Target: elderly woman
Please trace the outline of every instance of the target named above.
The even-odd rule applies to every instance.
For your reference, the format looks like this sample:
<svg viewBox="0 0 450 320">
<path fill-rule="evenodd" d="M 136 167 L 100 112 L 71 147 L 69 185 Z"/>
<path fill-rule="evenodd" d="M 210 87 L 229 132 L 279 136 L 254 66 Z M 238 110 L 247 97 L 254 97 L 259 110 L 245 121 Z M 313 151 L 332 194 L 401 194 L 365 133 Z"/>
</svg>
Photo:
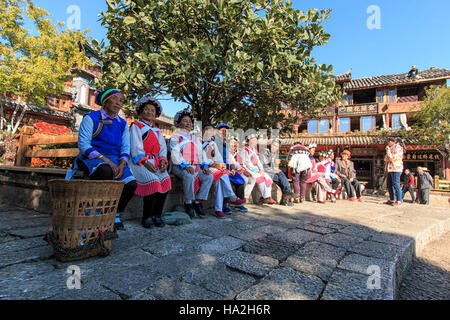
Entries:
<svg viewBox="0 0 450 320">
<path fill-rule="evenodd" d="M 213 177 L 203 155 L 202 144 L 201 138 L 197 137 L 192 130 L 193 129 L 194 117 L 191 111 L 184 109 L 176 114 L 174 118 L 174 125 L 178 128 L 170 138 L 169 147 L 171 154 L 172 172 L 183 181 L 184 195 L 184 205 L 186 213 L 192 218 L 197 214 L 201 216 L 205 215 L 202 206 L 202 202 L 207 200 L 213 181 Z"/>
<path fill-rule="evenodd" d="M 167 157 L 167 149 L 164 136 L 158 127 L 155 126 L 155 119 L 162 114 L 162 108 L 159 101 L 149 96 L 145 96 L 140 99 L 136 105 L 136 110 L 139 120 L 132 123 L 130 127 L 131 147 L 131 157 L 130 168 L 137 181 L 137 187 L 135 194 L 143 197 L 144 202 L 142 224 L 146 228 L 150 228 L 152 224 L 158 227 L 164 226 L 161 216 L 168 191 L 171 189 L 171 181 L 167 169 L 168 162 Z"/>
<path fill-rule="evenodd" d="M 98 180 L 113 180 L 124 181 L 125 185 L 119 202 L 116 216 L 115 225 L 116 230 L 125 229 L 120 219 L 121 213 L 125 210 L 126 206 L 131 199 L 137 187 L 136 180 L 133 175 L 128 166 L 128 162 L 130 157 L 130 137 L 127 122 L 118 115 L 123 105 L 124 97 L 118 90 L 112 89 L 108 89 L 97 93 L 96 104 L 102 106 L 101 110 L 92 112 L 84 116 L 80 126 L 78 142 L 80 153 L 75 160 L 72 169 L 67 172 L 66 179 L 72 179 L 75 172 L 79 169 L 88 174 L 91 179 Z"/>
<path fill-rule="evenodd" d="M 227 169 L 227 165 L 224 160 L 215 141 L 212 139 L 214 134 L 213 126 L 209 125 L 205 125 L 203 132 L 203 140 L 204 138 L 203 147 L 204 157 L 206 162 L 209 166 L 213 176 L 213 182 L 215 190 L 215 215 L 219 218 L 226 218 L 223 209 L 225 200 L 228 200 L 233 206 L 242 206 L 247 201 L 237 198 L 231 185 L 229 172 Z"/>
<path fill-rule="evenodd" d="M 346 149 L 341 152 L 341 159 L 336 161 L 336 174 L 340 177 L 345 188 L 350 201 L 355 201 L 357 200 L 361 202 L 363 201 L 361 197 L 361 186 L 356 176 L 356 171 L 354 167 L 354 163 L 350 160 L 351 154 L 350 150 Z M 356 198 L 355 198 L 355 190 L 356 192 Z"/>
<path fill-rule="evenodd" d="M 257 149 L 258 141 L 258 136 L 254 134 L 251 135 L 246 138 L 247 144 L 240 152 L 240 163 L 246 172 L 252 176 L 252 183 L 247 184 L 245 188 L 245 199 L 248 199 L 254 187 L 255 182 L 257 184 L 262 196 L 260 202 L 272 205 L 277 203 L 271 198 L 271 194 L 273 181 L 268 174 L 264 172 L 263 166 L 259 158 Z"/>
<path fill-rule="evenodd" d="M 317 197 L 317 203 L 325 204 L 326 199 L 328 194 L 332 195 L 331 181 L 330 174 L 330 168 L 329 168 L 331 164 L 327 158 L 327 152 L 322 151 L 318 153 L 319 161 L 314 163 L 311 172 L 311 177 L 307 181 L 307 183 L 314 183 L 315 188 Z M 335 196 L 331 196 L 332 202 L 336 201 L 334 197 Z"/>
<path fill-rule="evenodd" d="M 238 161 L 239 155 L 239 143 L 237 137 L 231 137 L 229 144 L 229 161 L 227 167 L 229 170 L 230 180 L 237 196 L 242 199 L 245 199 L 245 189 L 248 183 L 252 184 L 252 178 L 250 173 L 246 172 Z M 242 205 L 237 207 L 238 210 L 242 212 L 248 212 L 248 208 Z"/>
</svg>

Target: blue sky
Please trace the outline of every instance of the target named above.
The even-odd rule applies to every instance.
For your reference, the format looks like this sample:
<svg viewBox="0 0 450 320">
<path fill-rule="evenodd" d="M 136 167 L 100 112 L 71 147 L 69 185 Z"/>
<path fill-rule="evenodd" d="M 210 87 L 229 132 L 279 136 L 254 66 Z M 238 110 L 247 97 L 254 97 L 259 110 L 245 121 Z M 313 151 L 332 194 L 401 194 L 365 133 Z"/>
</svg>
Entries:
<svg viewBox="0 0 450 320">
<path fill-rule="evenodd" d="M 328 44 L 313 51 L 313 55 L 319 63 L 330 64 L 334 66 L 334 74 L 344 73 L 351 68 L 353 78 L 408 72 L 412 64 L 422 70 L 434 67 L 450 69 L 450 21 L 448 17 L 450 10 L 450 0 L 394 0 L 292 0 L 294 8 L 306 11 L 309 8 L 332 8 L 331 18 L 324 23 L 325 30 L 332 35 Z M 81 16 L 81 30 L 90 29 L 88 35 L 100 41 L 106 38 L 106 31 L 97 20 L 100 12 L 106 9 L 106 2 L 102 0 L 35 0 L 35 4 L 47 10 L 52 14 L 55 21 L 67 21 L 70 16 L 66 9 L 72 5 L 76 5 L 80 8 Z M 367 13 L 367 8 L 372 5 L 376 5 L 380 10 L 380 29 L 368 29 L 367 22 L 374 12 Z M 168 100 L 162 102 L 164 111 L 167 115 L 172 116 L 186 105 L 181 103 Z"/>
</svg>

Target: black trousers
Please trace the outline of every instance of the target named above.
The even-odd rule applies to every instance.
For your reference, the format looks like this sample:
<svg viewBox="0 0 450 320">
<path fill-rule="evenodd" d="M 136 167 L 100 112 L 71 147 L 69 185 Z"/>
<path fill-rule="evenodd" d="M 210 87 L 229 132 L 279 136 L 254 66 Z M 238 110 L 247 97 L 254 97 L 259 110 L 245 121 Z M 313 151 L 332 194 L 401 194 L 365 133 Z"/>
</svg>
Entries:
<svg viewBox="0 0 450 320">
<path fill-rule="evenodd" d="M 237 197 L 241 199 L 245 199 L 245 183 L 240 185 L 230 181 L 233 188 Z"/>
<path fill-rule="evenodd" d="M 136 179 L 126 184 L 125 185 L 119 201 L 117 212 L 122 213 L 125 209 L 127 205 L 132 198 L 137 187 Z M 112 169 L 109 165 L 105 164 L 106 165 L 100 165 L 97 169 L 89 178 L 93 180 L 114 180 L 114 174 Z M 77 158 L 77 163 L 80 170 L 84 172 L 85 174 L 89 175 L 89 170 L 85 164 Z"/>
<path fill-rule="evenodd" d="M 167 195 L 167 193 L 162 194 L 160 193 L 155 193 L 144 197 L 143 216 L 144 218 L 153 217 L 161 217 L 161 216 L 163 212 L 164 205 Z"/>
</svg>

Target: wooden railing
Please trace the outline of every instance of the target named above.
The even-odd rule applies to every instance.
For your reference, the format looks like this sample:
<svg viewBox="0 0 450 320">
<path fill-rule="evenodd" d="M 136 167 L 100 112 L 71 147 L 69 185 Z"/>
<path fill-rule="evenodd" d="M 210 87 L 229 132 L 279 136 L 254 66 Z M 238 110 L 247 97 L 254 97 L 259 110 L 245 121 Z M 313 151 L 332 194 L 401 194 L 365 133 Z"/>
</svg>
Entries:
<svg viewBox="0 0 450 320">
<path fill-rule="evenodd" d="M 79 152 L 78 148 L 55 149 L 37 150 L 33 150 L 33 146 L 59 144 L 74 143 L 78 143 L 78 134 L 66 135 L 50 137 L 34 137 L 35 131 L 34 127 L 23 127 L 19 140 L 15 164 L 17 166 L 31 166 L 31 158 L 75 158 Z"/>
<path fill-rule="evenodd" d="M 434 179 L 434 181 L 433 188 L 437 190 L 450 190 L 450 181 L 446 180 L 441 180 L 440 181 L 439 176 L 435 176 Z"/>
</svg>

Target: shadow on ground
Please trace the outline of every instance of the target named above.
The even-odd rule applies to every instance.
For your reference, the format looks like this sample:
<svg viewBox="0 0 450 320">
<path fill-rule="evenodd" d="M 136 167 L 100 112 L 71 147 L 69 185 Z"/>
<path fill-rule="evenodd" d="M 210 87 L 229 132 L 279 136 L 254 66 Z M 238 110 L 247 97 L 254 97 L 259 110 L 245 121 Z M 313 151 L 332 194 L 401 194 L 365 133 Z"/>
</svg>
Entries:
<svg viewBox="0 0 450 320">
<path fill-rule="evenodd" d="M 290 208 L 275 206 L 250 206 L 250 213 L 234 213 L 229 219 L 221 220 L 211 217 L 193 220 L 192 224 L 146 230 L 136 221 L 126 221 L 126 230 L 119 233 L 119 239 L 114 240 L 112 253 L 106 258 L 97 257 L 69 263 L 58 262 L 53 258 L 52 248 L 41 239 L 51 224 L 51 216 L 2 204 L 0 208 L 0 299 L 81 299 L 216 300 L 228 299 L 247 300 L 361 299 L 397 299 L 401 281 L 415 255 L 415 238 L 393 232 L 384 232 L 347 219 L 329 216 L 330 210 L 337 210 L 357 216 L 370 215 L 373 210 L 386 211 L 391 209 L 381 205 L 379 199 L 371 198 L 364 204 L 349 205 L 341 200 L 336 206 L 307 203 Z M 67 284 L 70 274 L 66 270 L 73 264 L 81 269 L 81 290 L 69 290 Z M 430 271 L 449 277 L 449 272 L 427 264 Z"/>
</svg>

